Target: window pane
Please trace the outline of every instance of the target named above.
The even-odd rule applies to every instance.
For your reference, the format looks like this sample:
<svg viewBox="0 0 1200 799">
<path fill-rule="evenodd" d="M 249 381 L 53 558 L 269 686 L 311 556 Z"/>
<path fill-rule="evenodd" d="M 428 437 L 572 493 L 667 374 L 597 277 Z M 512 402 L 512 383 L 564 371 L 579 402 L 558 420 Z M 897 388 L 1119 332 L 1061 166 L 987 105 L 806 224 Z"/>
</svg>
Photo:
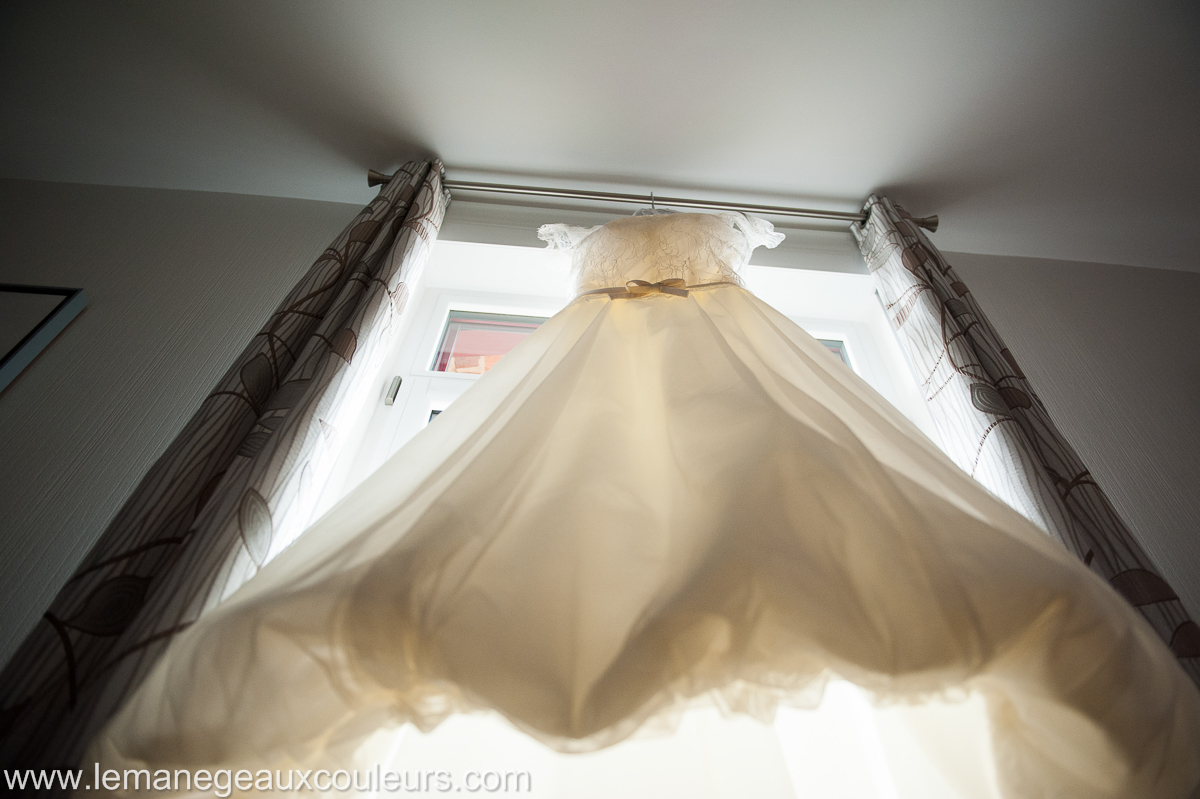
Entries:
<svg viewBox="0 0 1200 799">
<path fill-rule="evenodd" d="M 493 367 L 496 363 L 544 322 L 546 318 L 471 312 L 451 311 L 431 370 L 452 373 L 481 374 Z"/>
<path fill-rule="evenodd" d="M 850 366 L 848 355 L 843 341 L 837 340 L 818 339 L 826 348 L 848 366 Z"/>
</svg>

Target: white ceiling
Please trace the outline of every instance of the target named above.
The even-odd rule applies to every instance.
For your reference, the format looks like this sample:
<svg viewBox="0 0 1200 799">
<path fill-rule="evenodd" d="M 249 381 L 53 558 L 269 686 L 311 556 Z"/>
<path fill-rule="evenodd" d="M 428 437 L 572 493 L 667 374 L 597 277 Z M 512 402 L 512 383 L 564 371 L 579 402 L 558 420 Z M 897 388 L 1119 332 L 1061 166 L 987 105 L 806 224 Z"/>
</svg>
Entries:
<svg viewBox="0 0 1200 799">
<path fill-rule="evenodd" d="M 622 185 L 851 209 L 872 191 L 885 191 L 916 212 L 942 215 L 936 242 L 945 250 L 1069 259 L 1200 271 L 1200 200 L 1200 17 L 1193 2 L 893 0 L 651 2 L 308 0 L 105 1 L 9 0 L 0 10 L 0 177 L 248 193 L 356 202 L 370 198 L 364 170 L 391 167 L 415 155 L 439 154 L 451 168 L 511 180 Z"/>
</svg>

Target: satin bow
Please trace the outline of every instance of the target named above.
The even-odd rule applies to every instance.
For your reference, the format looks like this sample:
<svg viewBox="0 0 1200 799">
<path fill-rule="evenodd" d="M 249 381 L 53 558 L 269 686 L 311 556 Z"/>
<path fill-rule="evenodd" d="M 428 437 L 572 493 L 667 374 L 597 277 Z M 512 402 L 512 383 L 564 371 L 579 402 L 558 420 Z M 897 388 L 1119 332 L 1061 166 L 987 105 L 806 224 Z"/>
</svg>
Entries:
<svg viewBox="0 0 1200 799">
<path fill-rule="evenodd" d="M 642 280 L 629 280 L 626 284 L 626 290 L 629 297 L 637 297 L 657 293 L 662 293 L 685 297 L 690 293 L 684 288 L 685 280 L 678 278 L 672 278 L 663 281 L 652 283 Z"/>
</svg>

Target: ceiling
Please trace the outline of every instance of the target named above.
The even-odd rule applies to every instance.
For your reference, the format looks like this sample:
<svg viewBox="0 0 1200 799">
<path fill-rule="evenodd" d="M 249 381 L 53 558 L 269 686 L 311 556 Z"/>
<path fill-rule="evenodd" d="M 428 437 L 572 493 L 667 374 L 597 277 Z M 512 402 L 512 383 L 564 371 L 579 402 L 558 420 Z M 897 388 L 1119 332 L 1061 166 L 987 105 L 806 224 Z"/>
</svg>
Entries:
<svg viewBox="0 0 1200 799">
<path fill-rule="evenodd" d="M 872 191 L 885 191 L 915 212 L 943 217 L 936 241 L 945 250 L 1079 260 L 1200 271 L 1197 184 L 1200 169 L 1200 15 L 1194 2 L 894 0 L 743 0 L 556 2 L 437 0 L 221 0 L 158 2 L 9 0 L 0 9 L 0 177 L 230 192 L 356 202 L 370 199 L 364 171 L 435 153 L 457 174 L 592 187 L 629 187 L 853 209 Z"/>
</svg>

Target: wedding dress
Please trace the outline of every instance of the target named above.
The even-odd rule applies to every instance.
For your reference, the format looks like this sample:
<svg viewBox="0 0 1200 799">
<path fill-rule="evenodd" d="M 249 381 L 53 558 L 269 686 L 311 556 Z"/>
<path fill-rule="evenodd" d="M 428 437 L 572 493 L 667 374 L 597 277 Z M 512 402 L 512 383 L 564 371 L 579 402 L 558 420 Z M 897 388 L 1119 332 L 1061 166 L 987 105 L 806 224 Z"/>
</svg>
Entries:
<svg viewBox="0 0 1200 799">
<path fill-rule="evenodd" d="M 84 768 L 221 769 L 349 768 L 389 734 L 409 722 L 431 739 L 487 710 L 497 726 L 546 752 L 619 751 L 639 728 L 668 725 L 702 696 L 740 725 L 770 719 L 778 706 L 813 707 L 834 677 L 860 686 L 880 707 L 976 703 L 1000 790 L 1005 797 L 1185 797 L 1200 781 L 1200 695 L 1163 644 L 1125 601 L 1056 543 L 962 472 L 900 413 L 796 325 L 741 287 L 738 275 L 754 247 L 780 241 L 768 223 L 738 214 L 677 214 L 618 219 L 593 230 L 549 225 L 541 233 L 553 246 L 573 248 L 578 298 L 547 322 L 239 591 L 178 636 L 144 682 L 93 743 Z"/>
</svg>

